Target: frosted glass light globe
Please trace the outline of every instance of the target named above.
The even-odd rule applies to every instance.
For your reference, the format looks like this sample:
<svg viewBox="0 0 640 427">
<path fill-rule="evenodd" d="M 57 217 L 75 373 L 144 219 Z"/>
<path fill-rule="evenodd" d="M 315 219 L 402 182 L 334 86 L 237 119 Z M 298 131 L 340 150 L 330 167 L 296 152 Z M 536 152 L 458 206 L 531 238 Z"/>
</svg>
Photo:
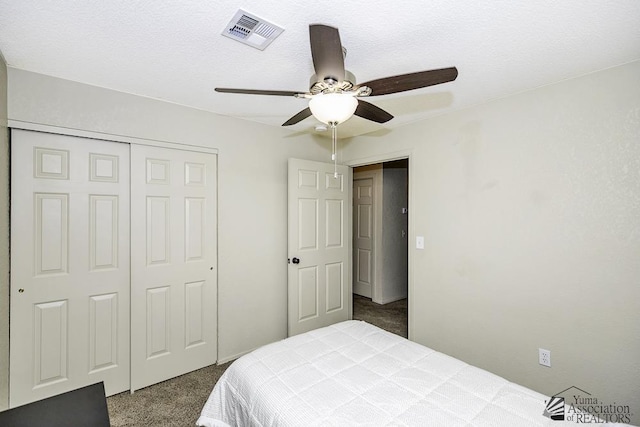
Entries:
<svg viewBox="0 0 640 427">
<path fill-rule="evenodd" d="M 313 96 L 309 102 L 309 107 L 313 115 L 320 121 L 327 124 L 334 123 L 342 123 L 350 118 L 354 113 L 357 107 L 358 103 L 357 99 L 351 94 L 337 93 L 331 93 L 323 94 L 321 93 Z"/>
</svg>

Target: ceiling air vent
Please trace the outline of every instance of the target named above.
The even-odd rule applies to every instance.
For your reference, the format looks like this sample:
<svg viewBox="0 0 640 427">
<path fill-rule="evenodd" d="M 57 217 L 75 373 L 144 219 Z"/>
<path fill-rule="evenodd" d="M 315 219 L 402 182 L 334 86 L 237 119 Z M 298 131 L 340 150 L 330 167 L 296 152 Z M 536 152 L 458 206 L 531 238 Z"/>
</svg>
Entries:
<svg viewBox="0 0 640 427">
<path fill-rule="evenodd" d="M 284 31 L 284 29 L 266 21 L 263 19 L 242 10 L 238 11 L 222 33 L 225 36 L 258 49 L 263 50 L 276 38 Z"/>
</svg>

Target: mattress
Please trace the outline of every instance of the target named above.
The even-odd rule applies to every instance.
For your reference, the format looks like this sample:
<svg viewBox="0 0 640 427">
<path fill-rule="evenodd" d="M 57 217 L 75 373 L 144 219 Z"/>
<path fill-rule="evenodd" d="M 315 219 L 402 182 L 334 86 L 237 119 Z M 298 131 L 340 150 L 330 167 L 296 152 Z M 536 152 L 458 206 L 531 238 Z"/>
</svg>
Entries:
<svg viewBox="0 0 640 427">
<path fill-rule="evenodd" d="M 576 425 L 572 422 L 554 421 L 544 416 L 546 396 L 508 381 L 500 377 L 361 321 L 347 321 L 289 338 L 260 348 L 236 360 L 220 378 L 203 408 L 197 426 L 418 426 L 549 426 Z"/>
</svg>

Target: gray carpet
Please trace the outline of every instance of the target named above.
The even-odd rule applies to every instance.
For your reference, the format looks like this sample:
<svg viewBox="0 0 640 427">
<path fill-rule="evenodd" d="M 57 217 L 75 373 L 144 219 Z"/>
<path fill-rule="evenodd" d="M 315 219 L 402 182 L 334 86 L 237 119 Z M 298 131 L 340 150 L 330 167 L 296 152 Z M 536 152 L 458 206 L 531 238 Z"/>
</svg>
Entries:
<svg viewBox="0 0 640 427">
<path fill-rule="evenodd" d="M 112 427 L 142 427 L 146 426 L 163 427 L 171 427 L 194 426 L 199 414 L 215 383 L 230 364 L 231 362 L 219 366 L 213 365 L 161 383 L 137 391 L 133 394 L 126 392 L 106 398 Z M 354 295 L 353 319 L 362 320 L 399 335 L 407 338 L 407 299 L 383 305 L 379 305 L 366 298 Z"/>
<path fill-rule="evenodd" d="M 107 401 L 111 425 L 117 427 L 139 427 L 143 426 L 166 427 L 194 426 L 204 404 L 216 382 L 231 362 L 220 365 L 213 365 L 137 391 L 133 394 L 126 392 L 109 397 Z"/>
<path fill-rule="evenodd" d="M 408 336 L 408 316 L 407 299 L 401 300 L 383 305 L 372 302 L 371 299 L 353 294 L 353 320 L 363 320 L 380 328 L 401 336 L 407 338 Z"/>
</svg>

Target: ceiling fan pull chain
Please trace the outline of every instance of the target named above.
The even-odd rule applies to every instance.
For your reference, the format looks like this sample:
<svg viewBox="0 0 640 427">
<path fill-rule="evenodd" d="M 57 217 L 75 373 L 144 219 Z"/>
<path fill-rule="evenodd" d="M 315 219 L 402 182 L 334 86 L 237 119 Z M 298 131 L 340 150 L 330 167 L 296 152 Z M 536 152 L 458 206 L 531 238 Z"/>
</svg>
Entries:
<svg viewBox="0 0 640 427">
<path fill-rule="evenodd" d="M 332 136 L 332 152 L 332 160 L 334 160 L 334 179 L 338 179 L 337 166 L 337 126 L 335 122 L 331 122 Z"/>
</svg>

